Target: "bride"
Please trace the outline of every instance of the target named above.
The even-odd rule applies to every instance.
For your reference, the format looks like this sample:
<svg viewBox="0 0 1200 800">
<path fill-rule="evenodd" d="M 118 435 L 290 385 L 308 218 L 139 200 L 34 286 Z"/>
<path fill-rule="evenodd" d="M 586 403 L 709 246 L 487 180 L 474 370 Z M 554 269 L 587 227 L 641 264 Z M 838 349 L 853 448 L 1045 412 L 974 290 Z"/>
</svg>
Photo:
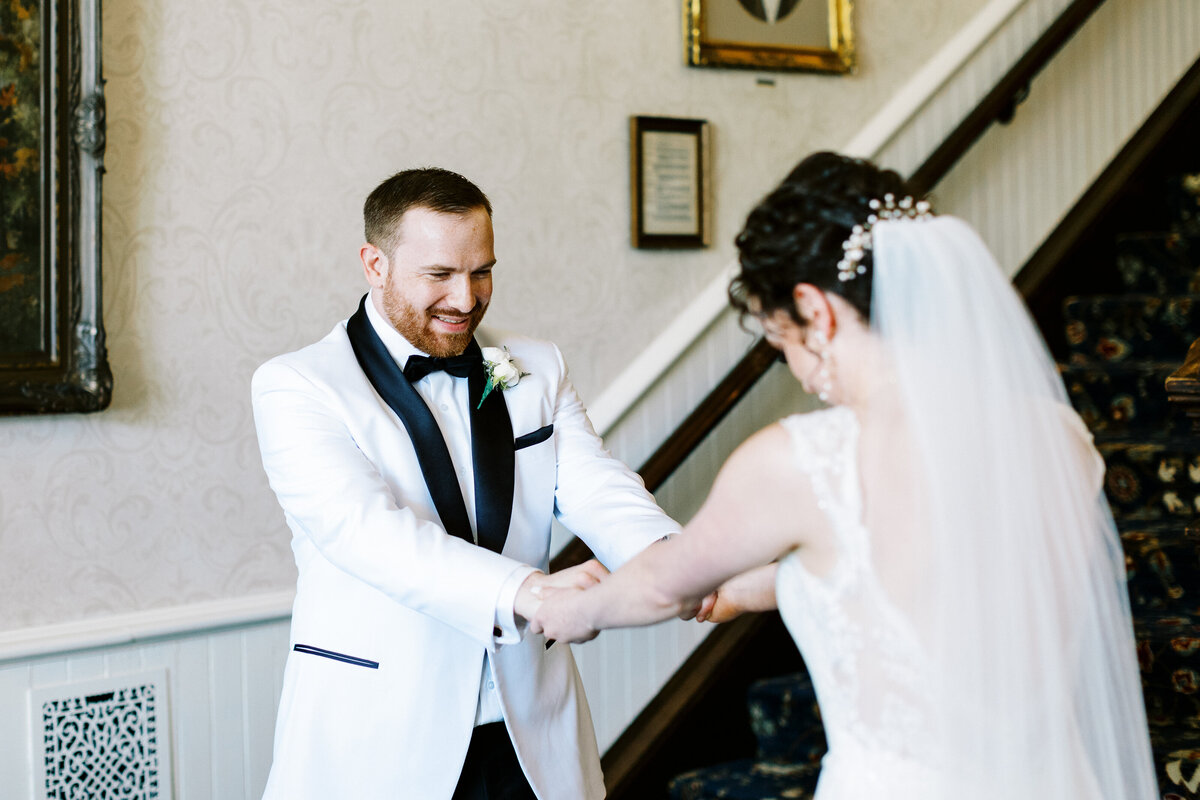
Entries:
<svg viewBox="0 0 1200 800">
<path fill-rule="evenodd" d="M 710 594 L 701 615 L 720 622 L 745 611 L 779 608 L 814 680 L 829 743 L 816 796 L 821 800 L 960 798 L 1149 800 L 1156 792 L 1119 544 L 1102 492 L 1103 465 L 1084 426 L 1067 404 L 1061 381 L 1029 316 L 977 235 L 960 219 L 933 216 L 925 203 L 913 201 L 897 174 L 827 152 L 807 157 L 750 215 L 737 241 L 741 268 L 730 289 L 732 304 L 759 323 L 806 391 L 818 394 L 830 408 L 784 419 L 752 436 L 730 457 L 686 534 L 649 549 L 592 589 L 547 591 L 530 627 L 552 639 L 586 641 L 605 628 L 649 624 L 675 615 Z"/>
</svg>

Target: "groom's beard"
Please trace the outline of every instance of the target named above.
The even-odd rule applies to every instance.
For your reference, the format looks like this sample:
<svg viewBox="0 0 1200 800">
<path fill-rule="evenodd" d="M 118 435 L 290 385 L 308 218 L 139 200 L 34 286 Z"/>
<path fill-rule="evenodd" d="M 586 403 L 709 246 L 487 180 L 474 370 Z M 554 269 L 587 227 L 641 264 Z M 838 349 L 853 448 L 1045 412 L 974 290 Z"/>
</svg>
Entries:
<svg viewBox="0 0 1200 800">
<path fill-rule="evenodd" d="M 390 281 L 384 287 L 382 298 L 384 311 L 390 323 L 412 345 L 428 355 L 445 358 L 459 355 L 464 352 L 487 309 L 487 304 L 477 301 L 473 309 L 467 311 L 447 308 L 419 309 L 406 301 Z M 467 328 L 462 332 L 450 333 L 436 331 L 433 327 L 435 314 L 458 317 L 468 316 Z"/>
</svg>

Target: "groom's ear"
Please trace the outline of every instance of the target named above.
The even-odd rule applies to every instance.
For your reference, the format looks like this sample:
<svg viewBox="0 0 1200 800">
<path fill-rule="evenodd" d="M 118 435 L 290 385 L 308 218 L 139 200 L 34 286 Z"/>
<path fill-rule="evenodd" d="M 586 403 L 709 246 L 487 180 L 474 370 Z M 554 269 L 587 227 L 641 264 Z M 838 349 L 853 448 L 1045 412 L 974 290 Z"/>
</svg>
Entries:
<svg viewBox="0 0 1200 800">
<path fill-rule="evenodd" d="M 376 246 L 366 242 L 360 249 L 360 259 L 362 263 L 366 280 L 371 287 L 381 290 L 385 286 L 389 265 L 387 256 Z"/>
</svg>

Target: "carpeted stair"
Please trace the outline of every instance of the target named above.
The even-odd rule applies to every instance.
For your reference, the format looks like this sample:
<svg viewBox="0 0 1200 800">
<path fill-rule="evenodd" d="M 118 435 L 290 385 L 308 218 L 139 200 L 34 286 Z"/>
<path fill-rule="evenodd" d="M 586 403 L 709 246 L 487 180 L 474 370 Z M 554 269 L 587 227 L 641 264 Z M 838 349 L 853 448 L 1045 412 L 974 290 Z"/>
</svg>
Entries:
<svg viewBox="0 0 1200 800">
<path fill-rule="evenodd" d="M 1115 235 L 1115 264 L 1126 293 L 1070 298 L 1063 304 L 1069 355 L 1060 367 L 1070 399 L 1091 429 L 1107 466 L 1105 489 L 1121 534 L 1146 706 L 1162 798 L 1173 800 L 1200 800 L 1200 437 L 1180 415 L 1171 415 L 1164 385 L 1166 377 L 1183 363 L 1190 344 L 1200 336 L 1200 176 L 1169 177 L 1163 190 L 1163 230 Z"/>
<path fill-rule="evenodd" d="M 1106 489 L 1126 554 L 1128 588 L 1133 609 L 1139 661 L 1162 800 L 1200 800 L 1200 434 L 1169 412 L 1164 379 L 1181 365 L 1191 342 L 1200 338 L 1200 176 L 1174 176 L 1163 194 L 1163 232 L 1128 233 L 1115 237 L 1115 266 L 1125 293 L 1069 298 L 1063 306 L 1069 355 L 1060 368 L 1070 399 L 1091 429 L 1107 465 Z M 683 773 L 670 782 L 671 800 L 810 800 L 826 745 L 809 676 L 802 672 L 756 682 L 747 694 L 751 725 L 758 742 L 756 757 Z"/>
<path fill-rule="evenodd" d="M 749 690 L 747 702 L 752 730 L 758 742 L 755 759 L 745 759 L 683 773 L 669 783 L 669 795 L 675 800 L 809 800 L 815 788 L 820 760 L 827 747 L 812 684 L 805 672 L 757 681 Z"/>
</svg>

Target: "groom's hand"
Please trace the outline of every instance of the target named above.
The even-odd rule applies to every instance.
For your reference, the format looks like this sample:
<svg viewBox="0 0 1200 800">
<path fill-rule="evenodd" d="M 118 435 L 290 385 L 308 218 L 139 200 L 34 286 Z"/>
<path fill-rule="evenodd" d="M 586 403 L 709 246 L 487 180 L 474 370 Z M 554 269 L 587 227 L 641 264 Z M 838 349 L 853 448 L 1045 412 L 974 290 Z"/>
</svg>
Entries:
<svg viewBox="0 0 1200 800">
<path fill-rule="evenodd" d="M 514 613 L 526 621 L 532 620 L 542 600 L 544 590 L 565 589 L 585 589 L 597 584 L 610 573 L 598 560 L 592 559 L 583 563 L 548 575 L 540 572 L 531 573 L 519 587 L 514 604 Z"/>
</svg>

